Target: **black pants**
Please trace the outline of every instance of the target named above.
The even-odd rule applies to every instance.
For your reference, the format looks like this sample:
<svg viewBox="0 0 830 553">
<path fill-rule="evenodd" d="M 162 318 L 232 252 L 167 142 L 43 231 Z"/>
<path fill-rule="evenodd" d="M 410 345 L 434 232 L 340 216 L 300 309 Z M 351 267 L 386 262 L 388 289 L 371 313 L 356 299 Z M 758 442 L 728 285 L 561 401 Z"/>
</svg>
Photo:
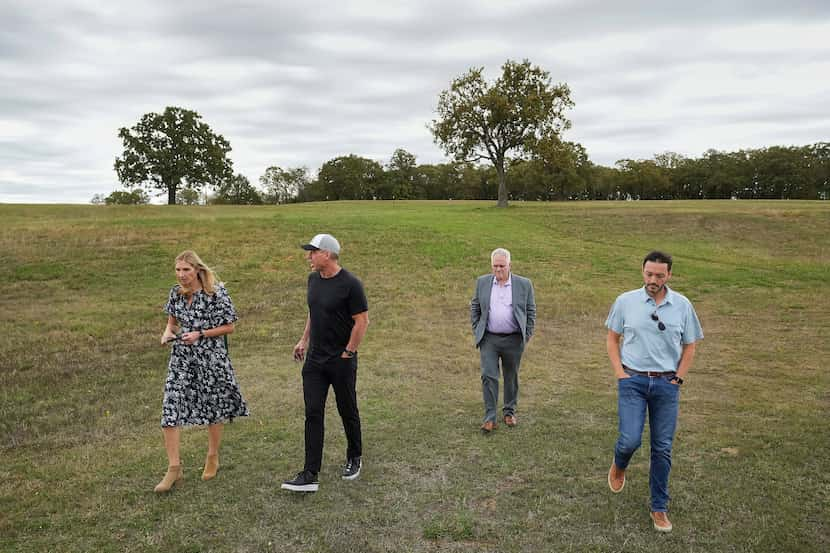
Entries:
<svg viewBox="0 0 830 553">
<path fill-rule="evenodd" d="M 305 470 L 318 474 L 321 468 L 324 437 L 325 405 L 330 384 L 334 390 L 337 406 L 344 428 L 347 441 L 347 459 L 362 456 L 362 444 L 360 418 L 357 404 L 356 389 L 357 357 L 346 359 L 337 357 L 322 363 L 307 360 L 302 371 L 305 412 Z"/>
</svg>

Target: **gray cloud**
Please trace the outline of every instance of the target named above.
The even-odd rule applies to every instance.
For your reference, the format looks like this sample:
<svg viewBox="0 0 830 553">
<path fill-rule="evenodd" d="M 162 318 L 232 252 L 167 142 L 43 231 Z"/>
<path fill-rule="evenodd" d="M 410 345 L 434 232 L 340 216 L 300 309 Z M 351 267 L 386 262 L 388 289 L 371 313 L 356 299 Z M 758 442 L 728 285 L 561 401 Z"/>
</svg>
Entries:
<svg viewBox="0 0 830 553">
<path fill-rule="evenodd" d="M 732 149 L 827 141 L 830 58 L 830 2 L 774 2 L 768 1 L 700 2 L 683 6 L 662 2 L 448 0 L 405 3 L 312 1 L 170 2 L 160 0 L 112 3 L 83 0 L 36 2 L 0 0 L 0 75 L 0 201 L 88 201 L 94 193 L 108 193 L 119 186 L 111 165 L 120 151 L 117 128 L 134 125 L 143 114 L 175 105 L 198 111 L 212 128 L 230 140 L 235 168 L 255 182 L 268 165 L 308 166 L 312 174 L 329 158 L 354 153 L 385 162 L 398 146 L 414 153 L 423 164 L 444 161 L 427 128 L 441 90 L 470 67 L 483 66 L 492 78 L 506 59 L 527 59 L 549 70 L 554 81 L 569 83 L 576 105 L 567 139 L 582 142 L 594 162 L 611 165 L 620 158 L 645 158 L 666 150 L 697 156 L 708 148 Z"/>
</svg>

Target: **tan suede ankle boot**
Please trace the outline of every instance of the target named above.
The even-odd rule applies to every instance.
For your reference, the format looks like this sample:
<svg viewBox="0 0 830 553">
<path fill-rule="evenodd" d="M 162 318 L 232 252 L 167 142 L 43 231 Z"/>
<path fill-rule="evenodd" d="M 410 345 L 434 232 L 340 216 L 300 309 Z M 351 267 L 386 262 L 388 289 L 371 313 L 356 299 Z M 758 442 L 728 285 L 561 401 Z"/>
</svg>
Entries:
<svg viewBox="0 0 830 553">
<path fill-rule="evenodd" d="M 212 479 L 216 476 L 219 467 L 218 454 L 212 455 L 207 455 L 206 459 L 203 473 L 202 480 L 205 481 Z"/>
<path fill-rule="evenodd" d="M 154 489 L 155 493 L 164 493 L 170 491 L 174 485 L 182 486 L 183 482 L 183 471 L 181 465 L 177 465 L 173 466 L 169 466 L 164 477 Z"/>
</svg>

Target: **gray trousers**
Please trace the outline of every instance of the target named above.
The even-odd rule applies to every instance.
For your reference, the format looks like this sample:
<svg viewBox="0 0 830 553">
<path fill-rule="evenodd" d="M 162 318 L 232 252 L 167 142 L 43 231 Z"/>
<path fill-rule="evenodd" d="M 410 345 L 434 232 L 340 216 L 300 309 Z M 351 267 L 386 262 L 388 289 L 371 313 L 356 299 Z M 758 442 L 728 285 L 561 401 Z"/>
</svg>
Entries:
<svg viewBox="0 0 830 553">
<path fill-rule="evenodd" d="M 499 360 L 501 360 L 501 369 L 504 381 L 504 397 L 503 416 L 514 415 L 516 410 L 519 386 L 518 375 L 524 344 L 521 334 L 514 334 L 503 336 L 486 332 L 479 345 L 481 364 L 481 373 L 483 397 L 485 406 L 485 412 L 484 421 L 496 421 L 497 406 L 499 394 Z"/>
</svg>

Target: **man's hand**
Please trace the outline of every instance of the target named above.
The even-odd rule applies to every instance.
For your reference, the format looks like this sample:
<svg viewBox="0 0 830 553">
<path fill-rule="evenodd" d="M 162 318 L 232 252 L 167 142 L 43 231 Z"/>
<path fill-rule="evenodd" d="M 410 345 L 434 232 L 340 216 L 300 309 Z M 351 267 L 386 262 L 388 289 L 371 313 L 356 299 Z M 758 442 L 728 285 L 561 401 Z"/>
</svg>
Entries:
<svg viewBox="0 0 830 553">
<path fill-rule="evenodd" d="M 293 359 L 298 362 L 303 361 L 305 356 L 307 344 L 301 340 L 294 346 L 293 351 Z"/>
</svg>

